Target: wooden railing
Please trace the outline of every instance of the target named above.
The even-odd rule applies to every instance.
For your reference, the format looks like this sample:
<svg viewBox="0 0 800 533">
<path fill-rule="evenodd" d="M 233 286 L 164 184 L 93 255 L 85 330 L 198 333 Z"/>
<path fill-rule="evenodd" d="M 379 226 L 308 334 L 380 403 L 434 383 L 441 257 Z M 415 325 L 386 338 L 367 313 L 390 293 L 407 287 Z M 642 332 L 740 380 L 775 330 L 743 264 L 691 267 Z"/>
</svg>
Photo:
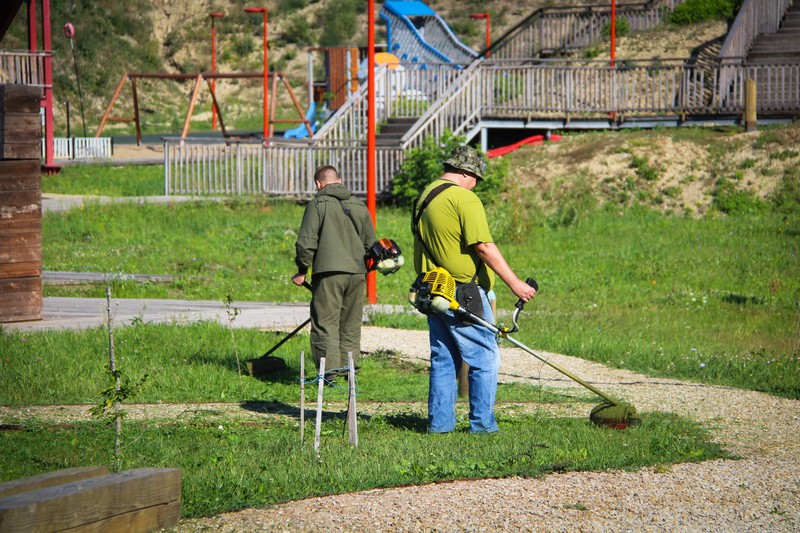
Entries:
<svg viewBox="0 0 800 533">
<path fill-rule="evenodd" d="M 529 59 L 559 52 L 575 50 L 590 46 L 602 40 L 602 28 L 611 21 L 611 5 L 606 6 L 564 7 L 542 8 L 534 12 L 493 42 L 483 55 L 497 59 Z M 617 18 L 626 20 L 633 32 L 653 28 L 662 23 L 664 15 L 685 0 L 653 0 L 649 2 L 622 4 L 617 4 L 616 13 Z"/>
<path fill-rule="evenodd" d="M 447 91 L 466 66 L 449 63 L 423 64 L 404 62 L 402 71 L 387 69 L 384 65 L 378 68 L 375 75 L 376 89 L 376 120 L 378 124 L 384 123 L 392 118 L 418 118 L 428 109 L 429 105 Z M 368 85 L 362 84 L 357 93 L 353 94 L 319 130 L 314 139 L 342 140 L 366 139 L 367 112 L 368 108 L 367 97 Z"/>
<path fill-rule="evenodd" d="M 44 79 L 44 71 L 45 59 L 51 56 L 51 52 L 39 51 L 41 52 L 19 51 L 0 51 L 0 83 L 19 84 L 46 87 Z"/>
<path fill-rule="evenodd" d="M 792 5 L 793 0 L 745 0 L 735 20 L 728 33 L 720 51 L 719 58 L 726 62 L 741 62 L 746 55 L 759 33 L 775 33 L 780 26 L 781 21 L 788 7 Z"/>
<path fill-rule="evenodd" d="M 746 55 L 759 33 L 774 33 L 778 30 L 782 18 L 793 0 L 745 0 L 722 46 L 719 56 L 722 66 L 720 73 L 720 86 L 721 90 L 720 99 L 724 101 L 730 100 L 737 101 L 739 94 L 738 78 L 740 70 L 731 66 L 743 63 Z M 762 76 L 755 81 L 762 83 L 771 78 L 764 78 L 766 72 L 762 69 L 753 69 Z"/>
<path fill-rule="evenodd" d="M 377 147 L 378 191 L 387 191 L 408 150 L 417 146 L 427 137 L 440 137 L 447 129 L 459 135 L 479 128 L 484 120 L 568 120 L 581 118 L 609 124 L 611 115 L 620 122 L 633 118 L 689 118 L 693 115 L 735 118 L 744 112 L 744 82 L 748 78 L 769 80 L 768 92 L 781 98 L 758 98 L 757 112 L 776 111 L 800 115 L 800 65 L 705 65 L 701 68 L 682 60 L 661 59 L 645 61 L 620 60 L 615 67 L 609 67 L 606 61 L 541 60 L 536 66 L 520 61 L 477 60 L 452 82 L 452 89 L 429 104 L 426 112 L 403 138 L 399 147 Z M 266 145 L 252 144 L 211 145 L 191 140 L 169 141 L 165 144 L 165 185 L 167 194 L 271 194 L 309 197 L 315 192 L 312 180 L 313 171 L 322 164 L 332 164 L 340 169 L 345 183 L 357 194 L 366 195 L 366 143 L 361 137 L 352 139 L 313 139 L 297 140 L 269 139 Z M 719 81 L 723 68 L 727 76 L 724 87 Z"/>
<path fill-rule="evenodd" d="M 337 167 L 345 183 L 356 195 L 366 195 L 366 146 L 361 141 L 334 141 L 302 139 L 272 140 L 266 147 L 259 143 L 242 143 L 222 144 L 193 139 L 166 139 L 165 144 L 165 194 L 202 195 L 232 195 L 263 194 L 308 197 L 316 192 L 313 176 L 315 169 L 324 164 L 331 164 Z M 404 154 L 400 148 L 377 147 L 378 191 L 388 190 L 390 181 L 402 163 Z"/>
</svg>

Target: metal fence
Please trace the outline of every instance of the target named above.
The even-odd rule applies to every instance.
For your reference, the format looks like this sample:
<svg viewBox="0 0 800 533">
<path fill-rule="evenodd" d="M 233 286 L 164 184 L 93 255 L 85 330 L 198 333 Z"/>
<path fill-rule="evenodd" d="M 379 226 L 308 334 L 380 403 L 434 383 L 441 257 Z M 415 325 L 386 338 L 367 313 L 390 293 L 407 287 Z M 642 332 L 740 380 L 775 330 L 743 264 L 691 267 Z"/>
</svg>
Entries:
<svg viewBox="0 0 800 533">
<path fill-rule="evenodd" d="M 51 52 L 41 51 L 0 51 L 0 83 L 21 84 L 42 87 L 47 87 L 44 80 L 45 64 L 45 59 L 51 56 Z"/>
</svg>

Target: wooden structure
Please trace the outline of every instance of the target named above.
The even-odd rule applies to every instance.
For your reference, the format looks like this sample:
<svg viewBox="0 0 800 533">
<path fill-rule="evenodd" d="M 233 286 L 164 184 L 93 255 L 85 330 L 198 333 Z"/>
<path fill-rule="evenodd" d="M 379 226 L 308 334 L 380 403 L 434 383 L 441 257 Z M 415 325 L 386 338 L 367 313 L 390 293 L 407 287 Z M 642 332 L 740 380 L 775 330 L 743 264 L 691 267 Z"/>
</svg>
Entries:
<svg viewBox="0 0 800 533">
<path fill-rule="evenodd" d="M 111 474 L 105 466 L 67 469 L 0 484 L 0 529 L 5 532 L 53 532 L 60 531 L 145 533 L 175 526 L 180 518 L 181 475 L 178 469 L 143 468 Z"/>
<path fill-rule="evenodd" d="M 0 85 L 0 323 L 43 319 L 42 294 L 42 280 L 41 169 L 40 162 L 41 142 L 40 109 L 41 88 L 22 85 Z"/>
<path fill-rule="evenodd" d="M 107 122 L 133 122 L 135 126 L 137 139 L 137 146 L 141 144 L 142 137 L 137 80 L 146 79 L 161 79 L 179 81 L 195 80 L 181 137 L 187 137 L 195 106 L 204 81 L 206 82 L 212 98 L 212 106 L 218 116 L 223 136 L 228 137 L 228 133 L 225 126 L 216 93 L 214 82 L 219 79 L 247 79 L 262 78 L 264 74 L 259 72 L 239 73 L 206 73 L 184 74 L 146 73 L 125 73 L 122 77 L 102 118 L 95 137 L 100 137 Z M 269 74 L 272 97 L 269 110 L 269 126 L 268 137 L 274 136 L 274 123 L 303 123 L 311 136 L 313 134 L 309 120 L 305 118 L 305 114 L 291 86 L 283 72 L 273 72 Z M 278 81 L 281 81 L 288 93 L 300 118 L 296 119 L 275 119 Z M 124 86 L 129 80 L 131 84 L 133 117 L 111 117 L 111 113 L 121 93 Z"/>
</svg>

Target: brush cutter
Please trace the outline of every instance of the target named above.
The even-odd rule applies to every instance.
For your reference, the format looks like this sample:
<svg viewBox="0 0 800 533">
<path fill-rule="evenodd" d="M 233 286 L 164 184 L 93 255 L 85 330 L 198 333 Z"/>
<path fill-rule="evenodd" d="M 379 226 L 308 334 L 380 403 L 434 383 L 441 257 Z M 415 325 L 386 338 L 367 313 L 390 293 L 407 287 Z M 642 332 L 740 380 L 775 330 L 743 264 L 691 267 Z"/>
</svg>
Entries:
<svg viewBox="0 0 800 533">
<path fill-rule="evenodd" d="M 533 351 L 532 349 L 507 334 L 520 330 L 516 321 L 525 304 L 521 299 L 516 303 L 512 318 L 513 328 L 499 327 L 486 321 L 460 305 L 455 298 L 456 283 L 452 277 L 445 269 L 437 268 L 419 276 L 412 286 L 408 301 L 424 314 L 441 313 L 450 310 L 460 316 L 485 327 L 533 356 L 537 359 L 578 383 L 605 400 L 591 410 L 590 419 L 594 424 L 621 429 L 641 423 L 640 419 L 635 418 L 636 412 L 635 407 L 610 396 L 572 373 Z M 527 278 L 526 282 L 537 290 L 539 285 L 531 278 Z"/>
</svg>

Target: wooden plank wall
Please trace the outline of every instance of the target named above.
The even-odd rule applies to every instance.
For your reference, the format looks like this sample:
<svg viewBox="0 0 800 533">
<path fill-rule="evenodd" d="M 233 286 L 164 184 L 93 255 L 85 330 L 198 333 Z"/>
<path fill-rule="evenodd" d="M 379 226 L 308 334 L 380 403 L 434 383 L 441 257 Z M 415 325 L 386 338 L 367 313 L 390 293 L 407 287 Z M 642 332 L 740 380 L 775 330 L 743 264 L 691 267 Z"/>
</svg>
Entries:
<svg viewBox="0 0 800 533">
<path fill-rule="evenodd" d="M 42 296 L 42 254 L 41 165 L 40 161 L 41 125 L 39 112 L 41 95 L 41 88 L 21 85 L 0 84 L 0 323 L 43 319 Z"/>
</svg>

